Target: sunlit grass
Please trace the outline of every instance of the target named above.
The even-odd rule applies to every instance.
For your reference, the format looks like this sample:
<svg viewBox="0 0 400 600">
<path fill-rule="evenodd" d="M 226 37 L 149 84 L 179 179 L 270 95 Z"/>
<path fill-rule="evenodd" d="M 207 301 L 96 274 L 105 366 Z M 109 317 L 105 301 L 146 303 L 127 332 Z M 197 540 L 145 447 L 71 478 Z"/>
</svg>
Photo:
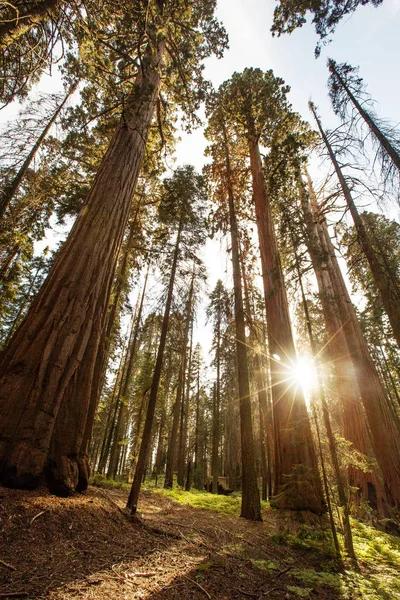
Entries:
<svg viewBox="0 0 400 600">
<path fill-rule="evenodd" d="M 160 489 L 153 489 L 154 493 L 159 493 L 181 504 L 189 505 L 195 508 L 208 510 L 230 515 L 239 516 L 241 507 L 241 496 L 236 494 L 228 496 L 213 494 L 192 489 L 189 493 L 179 488 L 170 490 Z M 262 509 L 266 509 L 269 505 L 265 502 L 262 502 Z"/>
</svg>

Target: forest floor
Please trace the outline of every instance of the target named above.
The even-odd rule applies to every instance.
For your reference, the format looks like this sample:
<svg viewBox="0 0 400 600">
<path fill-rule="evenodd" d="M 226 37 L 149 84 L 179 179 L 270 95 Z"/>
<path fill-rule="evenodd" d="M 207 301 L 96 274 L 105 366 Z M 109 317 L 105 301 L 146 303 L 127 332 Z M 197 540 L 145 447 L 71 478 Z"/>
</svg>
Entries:
<svg viewBox="0 0 400 600">
<path fill-rule="evenodd" d="M 143 491 L 140 498 L 140 519 L 133 521 L 123 514 L 128 491 L 91 487 L 86 494 L 64 499 L 51 496 L 44 490 L 29 492 L 0 488 L 0 597 L 57 600 L 175 600 L 289 599 L 314 598 L 319 600 L 400 599 L 400 540 L 354 521 L 355 544 L 359 559 L 359 572 L 353 571 L 350 564 L 339 570 L 332 555 L 327 519 L 305 514 L 282 513 L 263 506 L 263 524 L 238 518 L 239 499 L 235 498 L 177 492 Z M 214 506 L 215 511 L 183 503 Z"/>
</svg>

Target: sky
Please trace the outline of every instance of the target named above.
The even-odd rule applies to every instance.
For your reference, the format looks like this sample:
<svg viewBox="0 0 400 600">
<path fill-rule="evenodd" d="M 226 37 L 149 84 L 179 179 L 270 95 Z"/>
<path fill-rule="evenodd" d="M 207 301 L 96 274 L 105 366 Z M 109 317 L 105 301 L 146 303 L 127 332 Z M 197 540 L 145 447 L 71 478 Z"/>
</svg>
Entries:
<svg viewBox="0 0 400 600">
<path fill-rule="evenodd" d="M 318 38 L 311 22 L 291 34 L 273 38 L 270 32 L 275 2 L 271 0 L 218 0 L 217 15 L 227 30 L 229 38 L 229 48 L 222 59 L 211 58 L 207 60 L 204 75 L 216 88 L 235 72 L 240 72 L 247 67 L 258 67 L 264 70 L 271 69 L 291 87 L 289 97 L 294 109 L 306 120 L 313 122 L 307 106 L 310 97 L 318 107 L 324 127 L 333 129 L 340 123 L 332 111 L 327 89 L 328 71 L 326 65 L 327 58 L 357 66 L 371 96 L 377 101 L 376 108 L 379 115 L 395 123 L 400 123 L 400 46 L 399 42 L 400 24 L 400 0 L 383 0 L 383 5 L 377 8 L 366 6 L 361 7 L 350 17 L 342 21 L 338 26 L 330 44 L 324 47 L 319 58 L 315 60 L 314 51 Z M 229 286 L 231 279 L 231 268 L 230 259 L 224 251 L 224 243 L 208 242 L 203 255 L 208 268 L 208 286 L 211 291 L 219 277 Z M 176 164 L 193 164 L 200 170 L 205 160 L 203 154 L 206 143 L 201 129 L 189 134 L 184 134 L 176 152 Z M 207 351 L 211 341 L 210 327 L 204 327 L 204 310 L 199 311 L 195 337 Z"/>
</svg>

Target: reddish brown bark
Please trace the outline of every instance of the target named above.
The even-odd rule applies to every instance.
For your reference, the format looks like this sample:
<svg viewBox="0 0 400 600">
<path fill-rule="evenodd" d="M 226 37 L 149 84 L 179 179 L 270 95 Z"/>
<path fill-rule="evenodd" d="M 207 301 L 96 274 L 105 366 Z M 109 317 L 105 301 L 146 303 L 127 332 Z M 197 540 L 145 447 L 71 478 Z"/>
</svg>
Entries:
<svg viewBox="0 0 400 600">
<path fill-rule="evenodd" d="M 319 295 L 329 339 L 325 350 L 334 369 L 335 377 L 335 392 L 343 411 L 343 436 L 352 443 L 354 448 L 366 456 L 373 456 L 373 452 L 369 432 L 361 402 L 358 379 L 349 350 L 343 328 L 343 324 L 337 305 L 337 301 L 331 278 L 329 257 L 324 249 L 318 236 L 317 224 L 318 214 L 313 215 L 309 201 L 301 180 L 300 183 L 301 201 L 304 220 L 307 232 L 306 241 L 316 277 L 319 291 Z M 366 472 L 351 465 L 348 472 L 350 486 L 358 487 L 363 498 L 368 501 L 369 484 L 376 489 L 380 487 L 379 481 L 376 471 Z M 310 178 L 309 181 L 309 195 L 316 207 L 316 201 Z"/>
<path fill-rule="evenodd" d="M 315 119 L 340 183 L 341 188 L 356 229 L 359 243 L 367 260 L 384 308 L 388 316 L 394 336 L 400 348 L 400 282 L 396 273 L 388 273 L 382 263 L 382 259 L 372 246 L 368 232 L 354 202 L 348 185 L 325 133 L 312 103 L 310 103 L 310 107 Z"/>
<path fill-rule="evenodd" d="M 124 118 L 115 133 L 100 166 L 86 203 L 29 312 L 1 357 L 0 368 L 0 399 L 3 416 L 0 426 L 0 448 L 1 480 L 8 485 L 30 487 L 37 485 L 46 462 L 55 419 L 62 404 L 66 413 L 82 420 L 72 453 L 58 456 L 57 461 L 65 475 L 66 485 L 72 489 L 78 482 L 76 470 L 72 465 L 81 446 L 78 442 L 85 429 L 89 407 L 90 393 L 84 399 L 71 393 L 74 378 L 85 381 L 91 379 L 105 317 L 117 260 L 127 222 L 160 83 L 159 67 L 165 43 L 161 41 L 156 50 L 146 55 L 132 93 L 127 102 Z"/>
<path fill-rule="evenodd" d="M 269 351 L 271 358 L 271 377 L 275 433 L 274 437 L 275 447 L 274 496 L 273 505 L 280 508 L 299 510 L 305 508 L 320 514 L 324 509 L 324 502 L 309 419 L 302 391 L 291 380 L 291 368 L 296 360 L 285 287 L 279 258 L 276 238 L 257 140 L 249 137 L 249 146 L 253 191 L 260 248 L 267 321 Z"/>
<path fill-rule="evenodd" d="M 228 144 L 225 138 L 227 182 L 232 252 L 232 260 L 234 291 L 236 346 L 239 397 L 240 427 L 242 462 L 242 500 L 240 516 L 248 519 L 262 521 L 259 491 L 257 484 L 256 461 L 254 438 L 253 431 L 247 349 L 240 264 L 239 243 L 238 229 L 231 177 L 231 173 Z"/>
</svg>

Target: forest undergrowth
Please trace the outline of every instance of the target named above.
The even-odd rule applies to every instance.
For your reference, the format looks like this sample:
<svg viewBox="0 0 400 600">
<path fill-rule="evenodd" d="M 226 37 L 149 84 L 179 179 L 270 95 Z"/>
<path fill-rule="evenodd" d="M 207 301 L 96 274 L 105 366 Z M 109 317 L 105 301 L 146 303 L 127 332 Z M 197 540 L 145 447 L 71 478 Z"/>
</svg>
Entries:
<svg viewBox="0 0 400 600">
<path fill-rule="evenodd" d="M 88 493 L 68 499 L 57 498 L 42 489 L 32 492 L 2 489 L 0 496 L 0 597 L 57 600 L 118 598 L 162 600 L 204 598 L 222 600 L 253 598 L 289 599 L 308 598 L 352 600 L 358 598 L 371 600 L 400 598 L 400 540 L 353 519 L 352 526 L 359 571 L 348 561 L 341 570 L 335 560 L 328 522 L 324 518 L 306 513 L 277 511 L 262 503 L 263 523 L 257 523 L 239 518 L 240 502 L 238 496 L 214 496 L 206 492 L 185 492 L 181 490 L 146 489 L 142 494 L 140 515 L 133 520 L 123 514 L 128 492 L 121 484 L 120 488 L 90 487 Z"/>
</svg>

